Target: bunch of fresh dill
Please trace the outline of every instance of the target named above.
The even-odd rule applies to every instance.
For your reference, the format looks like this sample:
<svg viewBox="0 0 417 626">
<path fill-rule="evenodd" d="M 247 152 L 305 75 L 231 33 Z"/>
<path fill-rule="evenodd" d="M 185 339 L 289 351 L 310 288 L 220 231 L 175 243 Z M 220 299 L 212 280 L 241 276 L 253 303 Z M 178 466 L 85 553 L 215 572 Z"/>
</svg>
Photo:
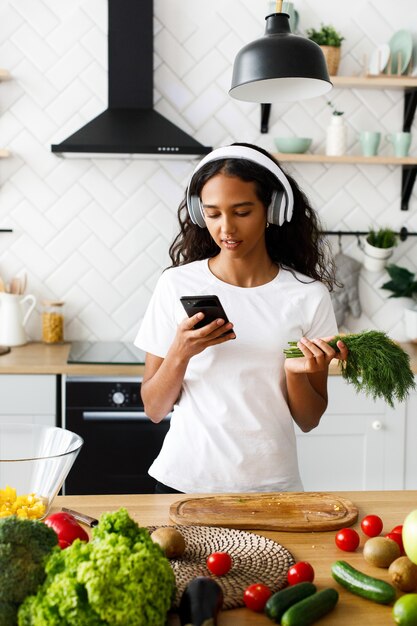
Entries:
<svg viewBox="0 0 417 626">
<path fill-rule="evenodd" d="M 381 397 L 393 408 L 395 399 L 401 402 L 405 400 L 410 390 L 415 388 L 414 375 L 410 368 L 410 362 L 409 355 L 396 343 L 382 331 L 369 330 L 356 334 L 338 335 L 328 342 L 337 352 L 337 341 L 342 339 L 349 351 L 346 361 L 339 361 L 342 377 L 349 383 L 353 384 L 357 392 L 363 392 L 374 399 Z M 303 356 L 302 352 L 297 348 L 297 342 L 292 341 L 284 352 L 286 358 L 299 357 Z"/>
</svg>

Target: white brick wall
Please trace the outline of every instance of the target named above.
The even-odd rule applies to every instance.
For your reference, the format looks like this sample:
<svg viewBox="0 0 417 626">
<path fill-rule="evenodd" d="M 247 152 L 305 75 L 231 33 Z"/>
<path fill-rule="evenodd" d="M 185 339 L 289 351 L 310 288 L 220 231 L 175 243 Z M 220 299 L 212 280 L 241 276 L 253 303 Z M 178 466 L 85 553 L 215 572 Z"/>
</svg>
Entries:
<svg viewBox="0 0 417 626">
<path fill-rule="evenodd" d="M 38 307 L 28 326 L 32 339 L 40 339 L 40 300 L 50 297 L 66 300 L 66 339 L 132 340 L 160 270 L 168 263 L 167 249 L 176 230 L 176 210 L 194 163 L 190 161 L 61 159 L 51 154 L 50 143 L 57 143 L 107 107 L 107 0 L 3 0 L 0 9 L 0 66 L 10 70 L 13 80 L 0 83 L 0 146 L 10 148 L 13 157 L 0 161 L 0 227 L 13 227 L 13 234 L 0 234 L 0 273 L 6 280 L 23 267 L 29 271 L 28 290 L 38 298 Z M 257 0 L 155 0 L 155 108 L 206 145 L 220 145 L 237 140 L 254 142 L 274 151 L 273 137 L 295 133 L 313 137 L 313 150 L 322 151 L 330 113 L 324 98 L 292 104 L 273 105 L 268 135 L 259 134 L 260 106 L 231 100 L 228 94 L 234 56 L 242 45 L 262 34 L 268 3 Z M 415 190 L 407 214 L 400 211 L 401 169 L 390 166 L 295 164 L 287 165 L 322 216 L 327 230 L 367 230 L 371 224 L 417 230 Z M 340 74 L 360 73 L 364 53 L 370 55 L 377 44 L 387 42 L 395 30 L 417 27 L 417 7 L 414 0 L 353 0 L 347 4 L 341 0 L 294 0 L 300 15 L 299 31 L 331 22 L 344 36 Z M 403 92 L 335 89 L 330 97 L 343 112 L 349 127 L 349 151 L 359 153 L 358 134 L 361 129 L 378 128 L 384 133 L 402 129 Z M 361 272 L 360 286 L 363 314 L 359 320 L 349 319 L 345 330 L 357 330 L 377 326 L 402 339 L 401 307 L 379 288 L 388 276 Z M 411 238 L 397 247 L 392 261 L 417 271 L 417 239 Z M 343 250 L 361 260 L 356 237 L 343 238 Z M 388 155 L 390 148 L 383 140 L 380 153 Z M 414 138 L 411 153 L 417 153 L 417 142 Z"/>
</svg>

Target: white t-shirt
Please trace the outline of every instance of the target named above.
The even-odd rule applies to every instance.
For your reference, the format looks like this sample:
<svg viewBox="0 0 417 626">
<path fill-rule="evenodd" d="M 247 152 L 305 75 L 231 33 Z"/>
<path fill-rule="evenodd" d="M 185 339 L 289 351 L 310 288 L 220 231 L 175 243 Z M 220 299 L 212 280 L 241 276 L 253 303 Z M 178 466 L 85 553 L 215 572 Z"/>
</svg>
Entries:
<svg viewBox="0 0 417 626">
<path fill-rule="evenodd" d="M 254 288 L 244 288 L 224 283 L 211 273 L 206 259 L 166 270 L 159 279 L 134 344 L 146 352 L 165 358 L 174 337 L 178 324 L 186 315 L 179 296 L 217 294 L 229 319 L 234 325 L 236 339 L 208 348 L 191 359 L 187 368 L 180 397 L 173 410 L 170 428 L 160 453 L 149 469 L 149 474 L 161 482 L 183 492 L 300 491 L 302 486 L 299 474 L 294 423 L 287 404 L 283 350 L 291 340 L 298 340 L 303 335 L 311 338 L 330 336 L 338 332 L 329 293 L 325 285 L 300 274 L 284 269 L 269 283 Z"/>
</svg>

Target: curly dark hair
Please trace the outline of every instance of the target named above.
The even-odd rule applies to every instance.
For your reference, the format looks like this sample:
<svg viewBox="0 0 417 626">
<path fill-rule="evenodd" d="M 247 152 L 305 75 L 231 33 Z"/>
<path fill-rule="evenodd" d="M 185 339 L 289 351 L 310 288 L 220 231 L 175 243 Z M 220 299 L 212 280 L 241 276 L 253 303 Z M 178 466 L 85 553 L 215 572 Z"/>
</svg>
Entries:
<svg viewBox="0 0 417 626">
<path fill-rule="evenodd" d="M 294 194 L 294 209 L 292 219 L 281 226 L 270 224 L 265 233 L 267 251 L 272 261 L 279 265 L 299 272 L 313 279 L 323 282 L 331 292 L 335 283 L 335 268 L 329 245 L 323 235 L 319 217 L 293 178 L 285 172 Z M 267 209 L 271 201 L 273 191 L 277 186 L 276 177 L 265 168 L 249 160 L 232 158 L 209 162 L 196 172 L 190 183 L 190 192 L 194 195 L 199 195 L 205 183 L 212 177 L 221 172 L 229 176 L 235 176 L 247 182 L 254 182 L 257 196 Z M 169 253 L 173 267 L 213 257 L 219 253 L 219 249 L 206 228 L 193 224 L 188 213 L 185 195 L 178 209 L 180 230 L 169 248 Z M 280 164 L 271 154 L 259 147 L 246 143 L 235 143 L 231 145 L 249 147 L 257 150 L 271 159 L 282 169 Z"/>
</svg>

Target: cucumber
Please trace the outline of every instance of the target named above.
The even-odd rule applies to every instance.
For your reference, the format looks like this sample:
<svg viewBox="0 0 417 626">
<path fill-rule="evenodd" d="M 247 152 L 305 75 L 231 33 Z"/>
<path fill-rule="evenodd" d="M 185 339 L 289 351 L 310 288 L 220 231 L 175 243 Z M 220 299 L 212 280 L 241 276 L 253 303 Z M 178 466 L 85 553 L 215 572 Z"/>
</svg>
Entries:
<svg viewBox="0 0 417 626">
<path fill-rule="evenodd" d="M 390 604 L 396 599 L 396 590 L 392 585 L 384 581 L 365 574 L 354 568 L 345 561 L 336 561 L 331 568 L 333 578 L 341 585 L 351 592 L 362 597 L 381 604 Z"/>
<path fill-rule="evenodd" d="M 316 586 L 310 582 L 300 582 L 302 583 L 295 584 L 277 592 L 270 597 L 267 602 L 264 609 L 266 614 L 269 618 L 277 623 L 280 623 L 281 617 L 289 607 L 316 592 Z"/>
<path fill-rule="evenodd" d="M 338 601 L 339 595 L 335 589 L 331 588 L 326 588 L 298 602 L 289 608 L 283 615 L 281 619 L 281 626 L 307 626 L 313 623 L 334 609 Z"/>
</svg>

